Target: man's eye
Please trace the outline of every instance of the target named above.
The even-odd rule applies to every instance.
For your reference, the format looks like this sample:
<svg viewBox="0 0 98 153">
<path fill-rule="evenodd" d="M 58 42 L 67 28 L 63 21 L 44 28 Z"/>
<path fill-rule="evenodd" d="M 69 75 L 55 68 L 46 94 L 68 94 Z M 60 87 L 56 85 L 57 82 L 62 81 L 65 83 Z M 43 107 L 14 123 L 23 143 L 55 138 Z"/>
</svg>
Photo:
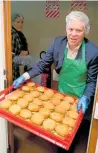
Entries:
<svg viewBox="0 0 98 153">
<path fill-rule="evenodd" d="M 83 30 L 79 30 L 78 28 L 77 32 L 81 32 Z"/>
<path fill-rule="evenodd" d="M 72 31 L 74 29 L 71 28 L 68 30 Z"/>
</svg>

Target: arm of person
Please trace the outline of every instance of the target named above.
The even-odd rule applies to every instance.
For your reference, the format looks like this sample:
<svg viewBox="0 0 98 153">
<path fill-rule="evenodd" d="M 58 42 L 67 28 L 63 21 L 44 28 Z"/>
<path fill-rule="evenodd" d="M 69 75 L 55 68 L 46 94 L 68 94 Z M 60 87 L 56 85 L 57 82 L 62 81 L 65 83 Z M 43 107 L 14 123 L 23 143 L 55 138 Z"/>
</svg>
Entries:
<svg viewBox="0 0 98 153">
<path fill-rule="evenodd" d="M 28 51 L 24 50 L 22 50 L 19 55 L 20 56 L 26 56 L 30 53 Z"/>
<path fill-rule="evenodd" d="M 12 51 L 13 57 L 15 55 L 19 55 L 21 51 L 20 51 L 18 46 L 19 46 L 17 37 L 16 36 L 12 31 Z"/>
<path fill-rule="evenodd" d="M 82 107 L 82 112 L 85 113 L 88 107 L 88 106 L 93 98 L 95 93 L 96 83 L 97 79 L 98 67 L 98 53 L 97 56 L 96 54 L 90 63 L 89 63 L 87 75 L 87 79 L 86 86 L 83 96 L 79 99 L 77 107 L 78 108 L 78 112 Z"/>
<path fill-rule="evenodd" d="M 98 53 L 97 56 L 96 54 L 90 63 L 88 67 L 87 78 L 86 88 L 85 89 L 84 94 L 89 100 L 90 102 L 93 96 L 94 97 L 96 85 L 98 70 Z"/>
</svg>

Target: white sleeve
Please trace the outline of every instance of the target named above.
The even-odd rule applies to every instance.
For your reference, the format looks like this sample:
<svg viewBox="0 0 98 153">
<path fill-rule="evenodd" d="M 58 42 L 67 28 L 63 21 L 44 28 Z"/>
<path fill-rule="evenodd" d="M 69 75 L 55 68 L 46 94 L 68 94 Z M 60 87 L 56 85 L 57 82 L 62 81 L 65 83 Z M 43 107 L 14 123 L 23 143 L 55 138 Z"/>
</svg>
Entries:
<svg viewBox="0 0 98 153">
<path fill-rule="evenodd" d="M 26 72 L 22 75 L 25 79 L 26 80 L 30 79 L 30 77 L 28 73 Z"/>
</svg>

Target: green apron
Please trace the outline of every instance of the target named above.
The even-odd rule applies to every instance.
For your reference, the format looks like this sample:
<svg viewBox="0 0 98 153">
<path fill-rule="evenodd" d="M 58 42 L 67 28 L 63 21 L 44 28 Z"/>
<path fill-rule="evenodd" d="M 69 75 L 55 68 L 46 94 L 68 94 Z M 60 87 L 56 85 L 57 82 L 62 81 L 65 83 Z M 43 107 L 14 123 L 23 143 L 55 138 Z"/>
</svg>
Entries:
<svg viewBox="0 0 98 153">
<path fill-rule="evenodd" d="M 60 74 L 58 85 L 58 91 L 72 96 L 80 98 L 82 95 L 85 89 L 86 83 L 87 68 L 85 58 L 85 43 L 83 40 L 82 45 L 82 59 L 75 60 L 69 59 L 67 57 L 67 47 L 65 50 L 64 55 L 64 59 L 62 67 Z"/>
</svg>

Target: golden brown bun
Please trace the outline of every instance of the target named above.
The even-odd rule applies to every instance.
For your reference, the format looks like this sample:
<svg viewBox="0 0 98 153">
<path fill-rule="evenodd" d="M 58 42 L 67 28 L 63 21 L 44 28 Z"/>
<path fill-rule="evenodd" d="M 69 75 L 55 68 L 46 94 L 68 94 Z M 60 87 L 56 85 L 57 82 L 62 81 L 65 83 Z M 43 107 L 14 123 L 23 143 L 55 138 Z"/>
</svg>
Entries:
<svg viewBox="0 0 98 153">
<path fill-rule="evenodd" d="M 77 104 L 75 102 L 73 105 L 72 103 L 70 110 L 77 111 Z"/>
<path fill-rule="evenodd" d="M 47 95 L 43 94 L 38 98 L 43 101 L 47 101 L 49 99 Z"/>
<path fill-rule="evenodd" d="M 26 119 L 31 117 L 32 113 L 27 109 L 22 109 L 20 112 L 20 116 Z"/>
<path fill-rule="evenodd" d="M 35 112 L 39 111 L 40 107 L 36 104 L 34 104 L 33 102 L 28 105 L 28 109 L 33 112 Z"/>
<path fill-rule="evenodd" d="M 52 131 L 55 129 L 56 123 L 55 121 L 49 118 L 45 120 L 44 119 L 43 126 L 43 127 L 45 130 Z"/>
<path fill-rule="evenodd" d="M 39 113 L 43 114 L 46 119 L 49 115 L 50 113 L 50 110 L 46 108 L 40 108 Z"/>
<path fill-rule="evenodd" d="M 55 93 L 54 96 L 56 98 L 62 100 L 64 99 L 64 95 L 63 95 L 59 93 Z"/>
<path fill-rule="evenodd" d="M 22 90 L 26 92 L 29 92 L 30 90 L 31 89 L 27 86 L 25 85 L 21 87 Z"/>
<path fill-rule="evenodd" d="M 32 102 L 34 98 L 31 94 L 28 94 L 23 97 L 23 98 L 29 102 Z"/>
<path fill-rule="evenodd" d="M 25 95 L 24 91 L 18 89 L 14 91 L 11 93 L 15 94 L 20 98 L 21 98 Z"/>
<path fill-rule="evenodd" d="M 79 114 L 76 112 L 72 110 L 68 111 L 66 115 L 74 119 L 77 119 Z"/>
<path fill-rule="evenodd" d="M 54 94 L 53 90 L 49 89 L 48 89 L 46 90 L 45 90 L 44 94 L 48 96 L 50 98 L 54 96 Z"/>
<path fill-rule="evenodd" d="M 43 103 L 40 99 L 36 98 L 33 100 L 33 103 L 37 104 L 38 106 L 42 106 L 43 104 Z"/>
<path fill-rule="evenodd" d="M 71 104 L 75 103 L 74 102 L 74 98 L 69 96 L 67 96 L 63 99 L 66 101 L 70 103 Z"/>
<path fill-rule="evenodd" d="M 45 90 L 45 88 L 41 86 L 38 86 L 36 89 L 40 92 L 42 92 L 42 94 Z"/>
<path fill-rule="evenodd" d="M 69 134 L 69 130 L 68 126 L 61 124 L 57 124 L 59 125 L 56 125 L 55 129 L 58 135 L 62 136 L 63 137 L 67 136 Z"/>
<path fill-rule="evenodd" d="M 35 98 L 39 97 L 40 93 L 37 91 L 33 91 L 29 93 Z"/>
<path fill-rule="evenodd" d="M 53 112 L 50 114 L 50 118 L 58 122 L 61 122 L 63 118 L 63 115 L 59 113 L 55 112 Z"/>
<path fill-rule="evenodd" d="M 67 117 L 63 118 L 62 123 L 69 126 L 70 127 L 74 127 L 75 125 L 76 120 L 75 122 L 75 120 L 71 118 L 66 116 Z"/>
<path fill-rule="evenodd" d="M 19 105 L 15 104 L 14 104 L 10 106 L 9 109 L 10 112 L 15 115 L 19 114 L 20 110 L 21 112 L 21 107 Z"/>
<path fill-rule="evenodd" d="M 35 83 L 33 82 L 29 82 L 25 84 L 29 87 L 34 87 L 35 85 Z"/>
<path fill-rule="evenodd" d="M 0 104 L 0 108 L 8 109 L 12 103 L 10 100 L 5 99 L 1 101 Z"/>
<path fill-rule="evenodd" d="M 19 98 L 21 99 L 18 99 L 17 104 L 20 105 L 21 108 L 26 108 L 28 105 L 28 101 L 23 98 Z"/>
<path fill-rule="evenodd" d="M 55 111 L 59 113 L 65 114 L 67 110 L 65 105 L 61 103 L 62 104 L 60 104 L 55 107 Z"/>
<path fill-rule="evenodd" d="M 41 125 L 44 119 L 44 116 L 43 115 L 39 113 L 36 113 L 32 115 L 31 120 L 34 124 L 39 125 Z"/>
<path fill-rule="evenodd" d="M 11 93 L 9 94 L 5 97 L 9 100 L 14 101 L 18 100 L 19 96 L 16 94 Z"/>
<path fill-rule="evenodd" d="M 62 106 L 63 107 L 66 109 L 67 112 L 70 108 L 71 106 L 71 104 L 66 101 L 67 102 L 63 101 L 60 103 Z"/>
<path fill-rule="evenodd" d="M 61 100 L 55 97 L 54 96 L 51 100 L 52 104 L 57 105 L 59 105 L 61 102 Z"/>
<path fill-rule="evenodd" d="M 54 106 L 52 103 L 46 102 L 45 104 L 44 102 L 44 107 L 49 109 L 50 110 L 54 110 L 55 107 Z"/>
</svg>

